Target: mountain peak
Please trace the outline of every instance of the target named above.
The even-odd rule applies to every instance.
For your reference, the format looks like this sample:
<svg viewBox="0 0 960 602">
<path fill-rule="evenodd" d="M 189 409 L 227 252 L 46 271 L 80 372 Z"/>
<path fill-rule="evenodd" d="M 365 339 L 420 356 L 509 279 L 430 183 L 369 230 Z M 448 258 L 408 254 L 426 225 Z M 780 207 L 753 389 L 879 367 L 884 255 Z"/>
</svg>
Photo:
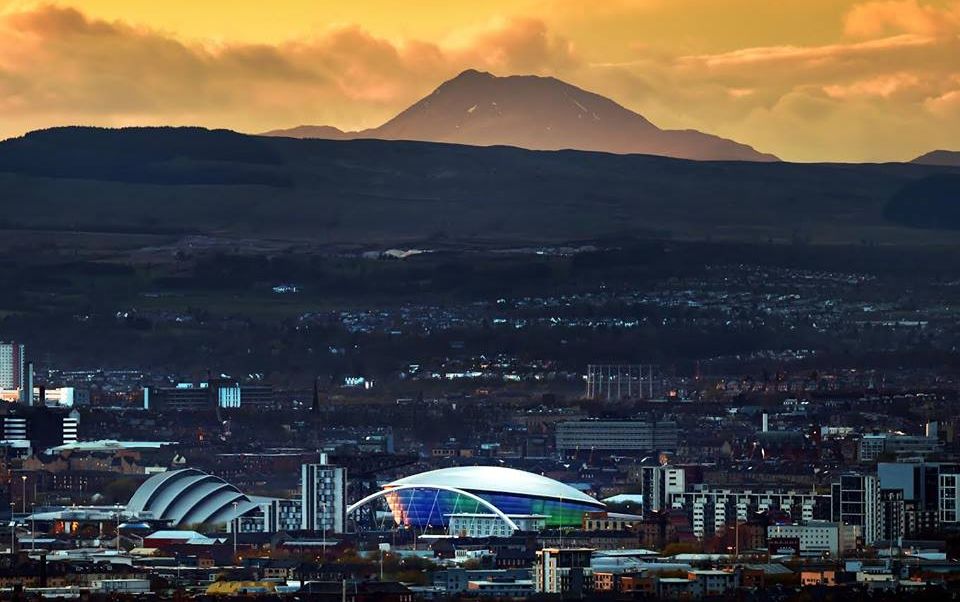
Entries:
<svg viewBox="0 0 960 602">
<path fill-rule="evenodd" d="M 439 86 L 430 94 L 379 127 L 361 132 L 347 133 L 347 137 L 432 141 L 482 146 L 503 145 L 538 150 L 576 149 L 624 154 L 636 153 L 705 160 L 775 161 L 776 157 L 758 152 L 746 145 L 693 130 L 670 131 L 660 129 L 643 117 L 610 99 L 555 78 L 533 75 L 514 75 L 502 77 L 474 69 L 468 69 Z M 340 137 L 334 131 L 317 137 Z"/>
<path fill-rule="evenodd" d="M 940 150 L 933 150 L 912 160 L 910 163 L 939 166 L 960 166 L 960 151 Z"/>
<path fill-rule="evenodd" d="M 458 80 L 475 79 L 494 79 L 496 76 L 488 72 L 479 70 L 472 68 L 470 68 L 463 71 L 453 78 L 445 83 L 447 83 Z"/>
</svg>

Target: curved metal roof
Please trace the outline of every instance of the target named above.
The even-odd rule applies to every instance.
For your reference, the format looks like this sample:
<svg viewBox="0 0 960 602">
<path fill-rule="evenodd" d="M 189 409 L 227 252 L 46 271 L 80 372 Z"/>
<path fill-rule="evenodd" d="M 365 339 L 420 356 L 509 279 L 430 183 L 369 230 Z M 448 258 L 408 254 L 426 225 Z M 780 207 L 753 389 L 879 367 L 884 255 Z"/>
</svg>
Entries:
<svg viewBox="0 0 960 602">
<path fill-rule="evenodd" d="M 421 485 L 427 487 L 431 485 L 441 485 L 473 492 L 503 493 L 556 499 L 593 505 L 599 508 L 606 507 L 603 503 L 568 485 L 541 475 L 520 470 L 497 466 L 463 466 L 435 470 L 416 474 L 389 483 L 384 487 L 389 488 L 404 485 Z"/>
<path fill-rule="evenodd" d="M 255 504 L 236 487 L 217 477 L 191 468 L 155 474 L 140 486 L 128 502 L 127 512 L 142 517 L 170 520 L 172 525 L 211 522 L 227 522 L 235 516 L 250 510 Z M 237 509 L 232 506 L 236 501 Z"/>
</svg>

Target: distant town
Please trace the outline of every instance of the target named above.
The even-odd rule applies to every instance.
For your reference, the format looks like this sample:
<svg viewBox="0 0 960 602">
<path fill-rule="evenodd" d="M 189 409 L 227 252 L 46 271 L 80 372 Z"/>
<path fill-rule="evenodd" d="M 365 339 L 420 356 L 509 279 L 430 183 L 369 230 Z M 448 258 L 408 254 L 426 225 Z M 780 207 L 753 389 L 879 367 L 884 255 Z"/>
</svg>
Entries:
<svg viewBox="0 0 960 602">
<path fill-rule="evenodd" d="M 317 379 L 311 389 L 289 389 L 253 373 L 237 377 L 219 373 L 191 382 L 143 370 L 38 370 L 30 345 L 0 343 L 0 376 L 4 457 L 0 493 L 8 500 L 7 549 L 0 584 L 10 596 L 303 596 L 313 599 L 389 600 L 504 599 L 548 595 L 584 599 L 696 599 L 740 595 L 787 600 L 794 591 L 869 592 L 874 596 L 950 591 L 960 568 L 958 384 L 924 374 L 850 369 L 830 372 L 774 374 L 751 380 L 708 371 L 681 377 L 652 364 L 592 364 L 560 371 L 550 361 L 522 365 L 508 355 L 409 368 L 405 373 Z M 399 322 L 377 312 L 339 315 L 347 328 L 444 328 L 444 312 L 410 308 Z M 709 302 L 694 301 L 677 292 L 627 295 L 627 303 L 681 306 L 724 315 L 733 309 L 721 293 L 708 293 Z M 825 312 L 807 318 L 828 326 L 832 316 L 846 312 L 865 313 L 892 329 L 922 327 L 890 319 L 890 308 L 810 301 Z M 468 310 L 521 329 L 516 313 L 524 306 L 569 307 L 571 299 L 504 301 Z M 781 296 L 753 300 L 742 296 L 737 305 L 786 316 L 800 300 Z M 379 389 L 423 379 L 449 392 L 390 398 Z M 808 277 L 845 284 L 858 278 L 817 273 Z"/>
</svg>

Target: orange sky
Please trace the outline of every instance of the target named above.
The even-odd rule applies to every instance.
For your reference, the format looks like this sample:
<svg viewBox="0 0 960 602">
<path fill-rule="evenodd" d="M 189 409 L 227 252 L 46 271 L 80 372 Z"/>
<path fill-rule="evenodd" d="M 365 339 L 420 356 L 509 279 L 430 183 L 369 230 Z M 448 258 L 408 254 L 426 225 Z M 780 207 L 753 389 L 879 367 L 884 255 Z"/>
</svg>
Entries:
<svg viewBox="0 0 960 602">
<path fill-rule="evenodd" d="M 273 1 L 155 0 L 0 0 L 0 138 L 55 124 L 199 124 L 254 132 L 306 123 L 355 128 L 377 125 L 461 70 L 472 67 L 499 74 L 546 73 L 613 98 L 663 127 L 699 129 L 729 137 L 790 160 L 882 161 L 907 159 L 935 148 L 960 148 L 960 0 L 433 0 Z"/>
</svg>

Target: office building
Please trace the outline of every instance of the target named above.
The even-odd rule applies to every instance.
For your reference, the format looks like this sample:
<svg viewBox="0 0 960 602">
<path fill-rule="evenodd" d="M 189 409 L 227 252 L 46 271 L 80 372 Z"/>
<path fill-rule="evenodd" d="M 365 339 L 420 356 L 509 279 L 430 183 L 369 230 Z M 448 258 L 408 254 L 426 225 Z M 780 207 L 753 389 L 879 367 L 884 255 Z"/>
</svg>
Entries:
<svg viewBox="0 0 960 602">
<path fill-rule="evenodd" d="M 881 504 L 881 496 L 880 481 L 878 477 L 872 475 L 852 474 L 841 475 L 839 482 L 832 484 L 832 517 L 835 522 L 861 527 L 864 544 L 869 545 L 882 538 L 884 530 L 883 523 L 883 512 Z"/>
<path fill-rule="evenodd" d="M 234 379 L 222 378 L 199 383 L 180 383 L 173 387 L 147 388 L 144 392 L 144 408 L 165 411 L 197 411 L 212 410 L 217 408 L 270 410 L 277 406 L 272 385 L 257 385 L 241 384 Z"/>
<path fill-rule="evenodd" d="M 838 523 L 818 521 L 812 521 L 805 523 L 768 525 L 767 530 L 767 538 L 770 554 L 785 554 L 790 553 L 797 556 L 821 556 L 828 555 L 836 557 L 843 552 L 855 549 L 859 530 L 857 526 L 843 525 Z"/>
<path fill-rule="evenodd" d="M 75 410 L 69 412 L 45 408 L 18 408 L 13 413 L 1 416 L 3 441 L 14 444 L 19 443 L 23 446 L 13 445 L 27 452 L 41 452 L 47 449 L 78 441 L 79 423 L 79 413 Z"/>
<path fill-rule="evenodd" d="M 937 436 L 923 436 L 891 434 L 868 434 L 861 438 L 859 448 L 859 457 L 861 462 L 875 462 L 883 456 L 906 457 L 925 457 L 941 451 L 943 446 Z"/>
<path fill-rule="evenodd" d="M 313 464 L 302 464 L 301 469 L 301 528 L 305 530 L 324 531 L 331 533 L 342 533 L 346 531 L 346 489 L 347 481 L 346 468 L 327 464 L 326 454 L 321 454 L 320 462 Z"/>
<path fill-rule="evenodd" d="M 676 422 L 667 421 L 616 420 L 578 420 L 558 423 L 556 430 L 556 449 L 561 454 L 589 453 L 594 451 L 609 452 L 650 452 L 671 451 L 677 449 L 678 439 Z"/>
<path fill-rule="evenodd" d="M 953 463 L 919 462 L 880 462 L 876 469 L 883 491 L 893 490 L 902 492 L 904 511 L 904 522 L 903 526 L 904 538 L 923 538 L 935 536 L 940 532 L 940 527 L 957 523 L 958 512 L 957 501 L 953 496 L 955 492 L 956 476 L 960 474 L 960 465 Z M 884 532 L 890 531 L 885 525 Z"/>
</svg>

